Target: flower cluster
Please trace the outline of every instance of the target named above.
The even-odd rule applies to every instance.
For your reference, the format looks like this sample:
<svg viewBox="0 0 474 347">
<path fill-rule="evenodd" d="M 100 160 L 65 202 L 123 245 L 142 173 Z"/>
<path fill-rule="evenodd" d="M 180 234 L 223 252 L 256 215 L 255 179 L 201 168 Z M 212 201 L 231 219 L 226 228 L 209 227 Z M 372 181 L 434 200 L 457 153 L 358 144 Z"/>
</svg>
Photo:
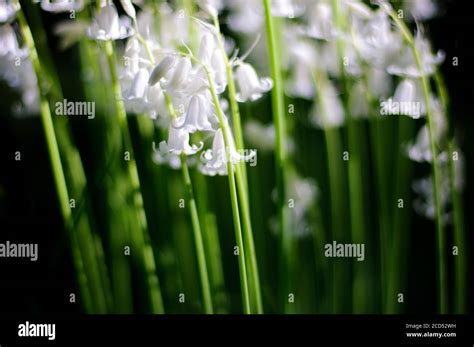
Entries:
<svg viewBox="0 0 474 347">
<path fill-rule="evenodd" d="M 156 160 L 161 163 L 167 162 L 173 167 L 179 167 L 179 159 L 180 155 L 191 156 L 203 150 L 205 141 L 208 137 L 213 136 L 212 148 L 202 152 L 200 168 L 201 172 L 208 175 L 227 175 L 227 164 L 229 160 L 234 164 L 251 159 L 256 154 L 241 155 L 235 146 L 229 120 L 224 113 L 228 104 L 223 96 L 228 84 L 227 61 L 234 72 L 236 85 L 238 89 L 237 98 L 238 102 L 255 101 L 272 88 L 272 81 L 267 78 L 259 78 L 252 66 L 236 58 L 229 58 L 225 50 L 225 40 L 214 26 L 200 19 L 185 18 L 181 12 L 173 10 L 168 4 L 161 5 L 159 13 L 164 20 L 158 28 L 153 18 L 157 15 L 152 7 L 145 7 L 135 16 L 135 11 L 127 11 L 135 26 L 129 26 L 130 21 L 120 19 L 113 4 L 107 3 L 96 16 L 88 31 L 89 36 L 98 40 L 113 40 L 127 38 L 123 55 L 123 65 L 120 71 L 120 81 L 123 99 L 128 111 L 139 114 L 146 114 L 156 120 L 158 125 L 167 130 L 168 140 L 160 142 L 156 155 Z M 212 13 L 219 9 L 208 2 L 202 2 L 205 10 Z M 225 130 L 230 140 L 226 147 L 224 139 Z M 188 29 L 189 24 L 193 26 L 191 35 Z M 219 119 L 218 112 L 222 112 L 223 118 Z"/>
</svg>

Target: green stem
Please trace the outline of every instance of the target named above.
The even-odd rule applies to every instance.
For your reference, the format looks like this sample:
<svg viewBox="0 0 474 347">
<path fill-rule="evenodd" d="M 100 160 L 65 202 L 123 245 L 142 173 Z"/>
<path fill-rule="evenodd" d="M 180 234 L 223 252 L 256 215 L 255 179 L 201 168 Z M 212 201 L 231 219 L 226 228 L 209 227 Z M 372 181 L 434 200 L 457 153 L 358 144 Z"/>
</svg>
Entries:
<svg viewBox="0 0 474 347">
<path fill-rule="evenodd" d="M 213 306 L 211 296 L 210 284 L 209 279 L 203 240 L 197 207 L 190 176 L 185 154 L 181 153 L 180 157 L 183 179 L 189 203 L 189 211 L 191 219 L 197 257 L 198 259 L 198 265 L 205 312 L 209 314 L 213 313 Z M 164 91 L 165 100 L 168 111 L 172 119 L 177 117 L 169 95 Z"/>
<path fill-rule="evenodd" d="M 458 255 L 456 256 L 455 263 L 456 272 L 455 277 L 455 313 L 462 314 L 466 312 L 467 304 L 467 296 L 465 280 L 467 273 L 467 250 L 465 242 L 464 219 L 464 211 L 462 199 L 462 193 L 456 186 L 456 167 L 452 156 L 455 150 L 454 127 L 451 125 L 450 139 L 448 141 L 448 156 L 449 154 L 448 164 L 450 187 L 452 203 L 454 231 L 454 242 L 458 248 Z M 435 85 L 444 111 L 443 113 L 446 119 L 449 119 L 450 104 L 449 95 L 441 74 L 438 69 L 434 76 Z"/>
<path fill-rule="evenodd" d="M 237 185 L 239 196 L 240 207 L 243 217 L 244 240 L 247 252 L 247 262 L 249 266 L 249 270 L 251 277 L 253 299 L 255 302 L 257 313 L 263 313 L 263 308 L 258 267 L 250 214 L 248 185 L 247 170 L 244 162 L 236 164 L 236 173 Z M 218 41 L 221 53 L 224 58 L 228 83 L 228 90 L 233 120 L 235 138 L 237 150 L 245 148 L 239 107 L 236 96 L 237 95 L 232 68 L 225 49 L 219 23 L 218 18 L 214 16 L 214 25 L 218 34 Z"/>
<path fill-rule="evenodd" d="M 366 226 L 364 206 L 364 189 L 362 167 L 362 137 L 359 135 L 362 130 L 350 115 L 349 95 L 350 89 L 349 84 L 349 80 L 345 72 L 344 63 L 344 43 L 338 35 L 337 42 L 338 57 L 342 81 L 343 99 L 344 108 L 347 125 L 347 131 L 349 152 L 348 169 L 349 194 L 352 241 L 359 243 L 367 243 L 365 232 Z M 369 301 L 367 295 L 368 294 L 366 286 L 367 276 L 365 265 L 359 264 L 355 264 L 353 286 L 353 311 L 356 313 L 363 313 L 367 308 Z M 343 31 L 343 19 L 340 15 L 338 1 L 333 0 L 332 3 L 337 30 Z"/>
<path fill-rule="evenodd" d="M 430 105 L 430 88 L 429 81 L 424 72 L 424 68 L 421 59 L 420 55 L 416 47 L 414 38 L 407 26 L 392 9 L 387 6 L 387 10 L 390 16 L 401 30 L 405 40 L 410 47 L 413 53 L 417 67 L 421 75 L 421 79 L 423 90 L 424 99 L 426 107 L 426 115 L 429 134 L 430 149 L 432 157 L 432 173 L 433 177 L 432 181 L 436 215 L 435 221 L 436 227 L 437 248 L 438 292 L 438 306 L 440 314 L 444 314 L 448 312 L 447 272 L 445 252 L 446 244 L 445 236 L 443 228 L 442 215 L 442 208 L 439 187 L 441 187 L 440 182 L 440 175 L 438 163 L 438 153 L 434 136 L 434 125 L 432 117 L 432 111 Z"/>
<path fill-rule="evenodd" d="M 189 211 L 192 223 L 193 231 L 200 275 L 202 292 L 205 310 L 206 313 L 211 314 L 213 313 L 213 306 L 211 296 L 210 286 L 207 268 L 202 235 L 196 202 L 194 196 L 191 180 L 185 154 L 180 155 L 183 178 L 187 192 L 189 204 Z"/>
<path fill-rule="evenodd" d="M 282 279 L 280 298 L 286 302 L 286 298 L 288 286 L 288 274 L 287 261 L 290 239 L 289 228 L 290 224 L 288 211 L 286 204 L 287 194 L 286 190 L 287 168 L 286 122 L 283 84 L 281 73 L 281 67 L 276 37 L 274 21 L 271 14 L 271 7 L 270 0 L 262 0 L 265 11 L 265 24 L 267 36 L 267 41 L 271 74 L 274 83 L 272 91 L 272 109 L 273 121 L 275 125 L 276 137 L 275 156 L 276 174 L 278 197 L 278 215 L 280 230 L 280 268 Z"/>
<path fill-rule="evenodd" d="M 152 313 L 161 313 L 164 311 L 159 282 L 156 272 L 155 260 L 152 247 L 149 240 L 146 217 L 144 209 L 143 199 L 141 194 L 139 177 L 137 168 L 133 153 L 133 149 L 124 103 L 123 105 L 121 88 L 117 73 L 113 41 L 105 41 L 105 48 L 115 101 L 117 116 L 122 133 L 125 148 L 129 153 L 129 159 L 127 163 L 127 168 L 132 190 L 134 207 L 140 232 L 133 232 L 132 236 L 139 247 L 140 256 L 140 262 L 144 269 Z"/>
<path fill-rule="evenodd" d="M 96 308 L 93 302 L 88 282 L 88 278 L 85 271 L 82 255 L 80 251 L 77 235 L 74 230 L 74 224 L 73 217 L 69 202 L 69 198 L 64 171 L 61 161 L 60 155 L 50 109 L 46 93 L 42 85 L 42 70 L 32 34 L 23 12 L 18 3 L 19 11 L 18 9 L 17 16 L 23 38 L 26 45 L 29 51 L 29 56 L 31 60 L 37 79 L 40 98 L 40 112 L 53 174 L 53 177 L 59 204 L 60 211 L 64 225 L 70 237 L 74 262 L 77 273 L 78 282 L 84 302 L 86 312 L 94 312 Z"/>
<path fill-rule="evenodd" d="M 328 164 L 328 174 L 330 193 L 331 219 L 331 228 L 333 232 L 333 240 L 328 241 L 346 242 L 344 233 L 345 225 L 343 216 L 345 215 L 344 198 L 344 168 L 341 164 L 342 159 L 341 155 L 342 151 L 342 146 L 341 135 L 338 128 L 330 128 L 324 127 L 324 134 Z M 333 261 L 332 285 L 333 305 L 333 309 L 334 313 L 343 312 L 345 297 L 345 291 L 348 273 L 345 264 Z M 315 86 L 320 90 L 320 95 L 324 95 L 324 90 L 329 82 L 326 74 L 321 69 L 315 69 L 313 76 Z M 323 97 L 318 102 L 320 103 L 323 117 L 328 116 L 327 112 L 326 101 Z"/>
<path fill-rule="evenodd" d="M 93 72 L 94 79 L 84 81 L 83 90 L 86 100 L 95 102 L 97 115 L 92 128 L 91 137 L 94 141 L 93 146 L 101 150 L 96 152 L 95 161 L 99 164 L 93 182 L 93 186 L 100 187 L 99 199 L 95 198 L 93 202 L 97 211 L 98 223 L 107 236 L 110 259 L 110 279 L 107 272 L 103 271 L 104 275 L 100 275 L 107 294 L 107 302 L 111 303 L 112 312 L 119 313 L 133 313 L 133 302 L 130 272 L 130 265 L 128 257 L 124 257 L 123 247 L 130 244 L 129 233 L 124 227 L 127 223 L 130 209 L 119 193 L 123 177 L 121 168 L 117 167 L 117 160 L 113 160 L 117 155 L 117 138 L 120 138 L 120 132 L 116 121 L 103 116 L 112 100 L 109 90 L 103 87 L 104 72 L 97 63 L 101 55 L 98 45 L 92 41 L 84 39 L 79 43 L 79 48 L 82 70 L 89 69 Z M 98 244 L 97 249 L 98 259 L 102 261 L 101 267 L 106 268 L 103 249 Z M 106 177 L 111 178 L 103 184 Z M 81 15 L 87 17 L 82 10 Z"/>
<path fill-rule="evenodd" d="M 250 303 L 249 290 L 244 247 L 241 224 L 237 192 L 234 171 L 234 166 L 230 158 L 227 156 L 227 165 L 228 177 L 231 200 L 235 234 L 238 250 L 239 269 L 241 282 L 242 299 L 243 301 L 244 313 L 251 313 Z M 229 152 L 231 148 L 231 141 L 229 137 L 230 133 L 227 122 L 224 117 L 215 88 L 210 72 L 206 69 L 207 77 L 209 82 L 212 98 L 223 134 L 225 146 L 226 146 L 226 155 L 229 156 Z"/>
</svg>

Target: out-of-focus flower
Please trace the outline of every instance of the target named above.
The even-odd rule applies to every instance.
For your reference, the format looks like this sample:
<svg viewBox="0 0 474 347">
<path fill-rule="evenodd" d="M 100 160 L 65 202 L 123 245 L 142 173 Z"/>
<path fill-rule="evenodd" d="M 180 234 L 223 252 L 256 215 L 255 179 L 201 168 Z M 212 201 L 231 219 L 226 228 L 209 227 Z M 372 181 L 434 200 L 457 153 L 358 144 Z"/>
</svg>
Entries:
<svg viewBox="0 0 474 347">
<path fill-rule="evenodd" d="M 17 8 L 14 1 L 8 0 L 0 0 L 0 23 L 10 22 L 15 16 L 17 11 Z"/>
<path fill-rule="evenodd" d="M 19 93 L 22 101 L 13 106 L 13 110 L 16 115 L 35 114 L 39 111 L 39 94 L 36 76 L 26 48 L 20 48 L 16 34 L 12 27 L 8 24 L 0 25 L 0 78 L 4 80 L 8 85 Z"/>
<path fill-rule="evenodd" d="M 394 96 L 388 100 L 381 103 L 382 110 L 382 114 L 401 115 L 409 116 L 416 119 L 425 114 L 426 110 L 421 82 L 410 79 L 403 79 L 396 88 Z"/>
<path fill-rule="evenodd" d="M 417 180 L 413 183 L 412 187 L 414 191 L 418 195 L 414 201 L 413 206 L 416 212 L 428 219 L 435 220 L 436 212 L 432 180 L 432 176 L 428 176 L 428 177 Z M 440 196 L 440 203 L 442 210 L 445 212 L 450 200 L 449 178 L 445 168 L 439 171 L 443 173 L 440 178 L 440 185 L 438 188 Z M 447 224 L 450 220 L 450 214 L 446 211 L 441 217 L 442 223 Z"/>
<path fill-rule="evenodd" d="M 240 63 L 236 70 L 235 76 L 238 88 L 238 92 L 236 98 L 238 102 L 254 101 L 262 97 L 263 93 L 267 92 L 272 88 L 273 84 L 271 78 L 259 78 L 254 68 L 250 65 L 246 63 Z"/>
<path fill-rule="evenodd" d="M 436 55 L 432 55 L 431 46 L 428 40 L 422 36 L 419 31 L 415 38 L 415 47 L 420 57 L 422 69 L 422 72 L 417 65 L 415 57 L 412 50 L 408 47 L 403 50 L 404 54 L 400 55 L 396 62 L 389 66 L 387 70 L 391 74 L 399 76 L 416 78 L 422 76 L 422 73 L 426 75 L 430 75 L 434 73 L 438 65 L 444 61 L 445 57 L 445 53 L 439 50 Z"/>
<path fill-rule="evenodd" d="M 130 36 L 134 33 L 130 18 L 126 17 L 119 18 L 117 10 L 114 5 L 110 3 L 103 7 L 99 13 L 96 12 L 92 23 L 88 29 L 88 36 L 93 39 L 100 40 L 119 40 Z"/>
<path fill-rule="evenodd" d="M 314 97 L 315 91 L 313 76 L 313 71 L 318 60 L 318 58 L 315 45 L 305 40 L 294 40 L 294 38 L 286 40 L 289 44 L 288 55 L 288 65 L 290 72 L 288 80 L 286 82 L 286 93 L 293 97 L 299 97 L 307 99 L 311 99 Z M 289 35 L 294 35 L 294 32 L 290 32 Z"/>
<path fill-rule="evenodd" d="M 54 27 L 54 31 L 55 35 L 59 36 L 60 40 L 59 47 L 62 49 L 66 49 L 70 47 L 87 35 L 88 24 L 86 21 L 79 19 L 73 20 L 65 20 L 60 22 Z"/>
<path fill-rule="evenodd" d="M 251 0 L 230 0 L 228 4 L 230 11 L 228 18 L 228 25 L 233 31 L 245 34 L 253 34 L 257 33 L 261 30 L 263 23 L 263 10 L 259 1 Z"/>
<path fill-rule="evenodd" d="M 350 100 L 350 104 L 351 116 L 355 118 L 367 118 L 369 113 L 369 106 L 367 98 L 367 92 L 366 87 L 361 80 L 353 85 L 352 92 L 349 94 L 351 95 Z"/>
<path fill-rule="evenodd" d="M 0 26 L 0 58 L 8 60 L 23 56 L 27 53 L 24 49 L 20 49 L 16 35 L 14 29 L 10 25 L 6 24 Z"/>
<path fill-rule="evenodd" d="M 341 126 L 344 122 L 344 109 L 336 89 L 332 83 L 328 80 L 322 85 L 321 85 L 317 92 L 317 99 L 311 113 L 311 120 L 313 124 L 323 129 Z"/>
<path fill-rule="evenodd" d="M 238 153 L 235 147 L 234 141 L 231 133 L 228 131 L 228 136 L 230 143 L 228 148 L 226 148 L 222 129 L 220 127 L 215 133 L 213 141 L 212 148 L 205 151 L 201 156 L 201 160 L 202 164 L 200 170 L 202 173 L 210 176 L 221 175 L 228 175 L 227 165 L 229 161 L 234 165 L 241 161 L 247 161 L 255 157 L 256 153 L 255 151 L 250 151 L 248 155 L 243 155 Z"/>
<path fill-rule="evenodd" d="M 303 14 L 306 8 L 304 4 L 299 1 L 291 0 L 271 0 L 271 15 L 278 17 L 283 17 L 292 18 L 297 17 Z"/>
<path fill-rule="evenodd" d="M 273 124 L 265 125 L 258 122 L 254 120 L 250 120 L 245 123 L 244 129 L 245 129 L 244 133 L 250 144 L 256 146 L 259 150 L 266 151 L 273 151 L 275 146 L 275 128 Z"/>
<path fill-rule="evenodd" d="M 293 199 L 293 205 L 294 205 L 292 209 L 294 217 L 300 224 L 305 218 L 307 213 L 311 207 L 317 197 L 318 193 L 318 188 L 316 184 L 312 179 L 308 178 L 302 178 L 293 173 L 289 180 L 288 194 L 288 198 Z"/>
<path fill-rule="evenodd" d="M 403 10 L 405 14 L 407 19 L 412 20 L 424 21 L 433 18 L 437 14 L 438 10 L 438 6 L 434 0 L 417 0 L 415 1 L 404 1 L 403 6 Z"/>
<path fill-rule="evenodd" d="M 382 8 L 381 10 L 376 11 L 370 20 L 364 25 L 358 28 L 355 37 L 355 44 L 363 59 L 373 66 L 380 68 L 385 68 L 393 63 L 395 59 L 397 59 L 402 48 L 403 39 L 401 33 L 393 29 L 390 19 L 386 12 Z"/>
<path fill-rule="evenodd" d="M 201 9 L 212 17 L 213 17 L 217 16 L 219 12 L 223 9 L 224 5 L 222 0 L 196 0 L 198 5 Z"/>
<path fill-rule="evenodd" d="M 77 11 L 81 11 L 84 6 L 83 0 L 41 0 L 41 8 L 45 11 L 56 13 L 62 12 Z"/>
<path fill-rule="evenodd" d="M 429 131 L 428 125 L 426 123 L 418 132 L 415 142 L 407 146 L 407 153 L 410 159 L 417 162 L 432 162 L 432 156 L 430 144 Z M 433 138 L 438 147 L 445 138 L 447 131 L 447 123 L 440 104 L 438 100 L 431 100 L 430 102 L 433 131 Z"/>
<path fill-rule="evenodd" d="M 335 40 L 337 32 L 334 22 L 334 17 L 333 12 L 331 7 L 328 3 L 320 2 L 316 2 L 311 7 L 307 13 L 307 19 L 308 25 L 306 33 L 309 37 L 326 40 Z"/>
</svg>

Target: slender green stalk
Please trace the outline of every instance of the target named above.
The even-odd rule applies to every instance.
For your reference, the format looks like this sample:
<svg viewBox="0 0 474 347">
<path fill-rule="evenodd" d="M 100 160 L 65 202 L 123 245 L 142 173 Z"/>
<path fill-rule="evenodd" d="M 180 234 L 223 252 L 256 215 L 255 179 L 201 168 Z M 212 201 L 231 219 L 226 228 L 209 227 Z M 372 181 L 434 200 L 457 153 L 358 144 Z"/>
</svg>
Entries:
<svg viewBox="0 0 474 347">
<path fill-rule="evenodd" d="M 229 137 L 230 133 L 227 122 L 224 117 L 210 72 L 206 69 L 207 77 L 209 82 L 212 98 L 223 134 L 226 149 L 227 163 L 228 177 L 231 200 L 235 234 L 238 250 L 239 269 L 241 282 L 241 287 L 244 313 L 251 313 L 249 290 L 244 247 L 241 224 L 237 192 L 234 171 L 234 165 L 229 157 L 231 146 L 230 147 L 231 141 Z"/>
<path fill-rule="evenodd" d="M 22 9 L 18 4 L 19 9 L 17 16 L 23 38 L 30 54 L 30 58 L 37 78 L 40 97 L 40 111 L 53 173 L 53 177 L 58 195 L 59 205 L 65 228 L 69 234 L 75 267 L 77 272 L 78 280 L 86 312 L 106 312 L 106 307 L 105 298 L 97 276 L 97 271 L 91 263 L 94 259 L 94 246 L 91 239 L 88 238 L 88 233 L 85 229 L 89 226 L 81 223 L 80 234 L 74 230 L 74 217 L 71 210 L 69 196 L 64 169 L 62 164 L 56 136 L 47 95 L 42 78 L 44 74 L 36 48 L 33 36 L 27 22 Z M 87 254 L 84 256 L 80 250 L 84 250 Z M 81 219 L 82 222 L 87 222 L 87 220 Z"/>
<path fill-rule="evenodd" d="M 387 262 L 388 274 L 386 281 L 387 289 L 385 304 L 384 308 L 386 313 L 395 314 L 400 313 L 403 307 L 397 300 L 397 294 L 405 292 L 406 272 L 402 270 L 407 266 L 407 261 L 404 250 L 409 246 L 409 219 L 410 209 L 398 207 L 398 199 L 403 199 L 403 201 L 410 201 L 411 190 L 410 185 L 413 177 L 413 161 L 406 157 L 406 154 L 399 151 L 395 155 L 395 182 L 394 189 L 389 200 L 397 204 L 392 209 L 392 233 L 389 242 L 391 246 L 390 260 Z M 396 143 L 400 146 L 410 140 L 415 136 L 415 122 L 411 119 L 407 117 L 400 117 L 398 121 L 398 138 Z"/>
<path fill-rule="evenodd" d="M 338 242 L 344 242 L 345 238 L 344 233 L 344 217 L 345 212 L 344 203 L 344 168 L 341 164 L 342 143 L 340 133 L 338 128 L 333 128 L 323 127 L 328 164 L 328 177 L 330 189 L 331 225 L 334 240 Z M 333 298 L 333 309 L 335 313 L 343 311 L 343 304 L 345 293 L 343 289 L 347 287 L 344 284 L 348 275 L 344 264 L 333 261 L 333 269 L 332 278 L 333 288 L 332 292 Z M 314 86 L 321 91 L 319 95 L 323 95 L 328 82 L 328 77 L 321 69 L 315 69 L 313 73 Z M 328 117 L 326 99 L 320 98 L 319 103 L 320 103 L 323 117 Z"/>
<path fill-rule="evenodd" d="M 87 274 L 94 292 L 94 301 L 96 302 L 97 312 L 106 313 L 109 306 L 107 301 L 110 296 L 107 267 L 100 255 L 103 251 L 101 239 L 94 231 L 95 224 L 90 206 L 90 198 L 87 179 L 82 164 L 80 154 L 74 143 L 73 137 L 67 117 L 56 117 L 53 122 L 57 136 L 58 145 L 63 164 L 66 181 L 70 197 L 76 201 L 76 206 L 72 211 L 80 250 L 83 254 L 84 264 Z M 60 82 L 50 52 L 47 40 L 47 36 L 42 23 L 38 7 L 34 3 L 26 2 L 25 8 L 29 15 L 30 23 L 30 28 L 34 34 L 33 38 L 38 54 L 43 79 L 42 84 L 51 104 L 63 98 Z"/>
<path fill-rule="evenodd" d="M 117 116 L 122 133 L 125 149 L 130 153 L 127 163 L 127 168 L 133 194 L 133 201 L 140 232 L 132 232 L 132 237 L 139 248 L 140 255 L 139 255 L 145 274 L 150 303 L 152 312 L 157 313 L 161 313 L 164 311 L 159 282 L 156 272 L 155 260 L 152 247 L 149 240 L 146 217 L 144 209 L 143 199 L 141 194 L 139 177 L 137 168 L 133 153 L 133 149 L 125 108 L 122 99 L 121 87 L 117 76 L 116 61 L 114 51 L 114 46 L 112 41 L 105 41 L 105 49 L 115 101 Z"/>
<path fill-rule="evenodd" d="M 128 224 L 128 219 L 131 212 L 126 202 L 120 194 L 120 190 L 123 186 L 123 170 L 117 166 L 118 144 L 120 137 L 120 130 L 116 121 L 104 116 L 105 111 L 112 101 L 112 96 L 108 89 L 103 88 L 102 82 L 104 77 L 103 72 L 97 63 L 101 54 L 98 46 L 95 42 L 84 39 L 79 43 L 79 49 L 82 69 L 90 69 L 93 73 L 94 79 L 84 80 L 83 89 L 86 99 L 96 103 L 96 116 L 91 137 L 94 141 L 93 146 L 100 149 L 97 153 L 97 162 L 99 166 L 99 173 L 94 176 L 93 186 L 102 187 L 98 202 L 94 199 L 95 208 L 102 209 L 98 211 L 99 223 L 101 222 L 101 228 L 106 230 L 110 260 L 110 278 L 106 272 L 101 278 L 107 293 L 107 301 L 112 312 L 119 313 L 133 313 L 133 300 L 130 270 L 130 261 L 123 255 L 123 247 L 130 244 L 129 232 L 123 227 Z M 102 261 L 101 267 L 106 267 L 103 251 L 98 244 L 97 249 L 98 258 Z M 88 18 L 83 10 L 80 15 Z"/>
<path fill-rule="evenodd" d="M 236 165 L 236 173 L 237 185 L 239 196 L 240 208 L 242 212 L 243 220 L 244 240 L 247 252 L 246 253 L 248 257 L 247 261 L 251 278 L 253 299 L 255 302 L 257 314 L 263 313 L 263 308 L 258 267 L 250 215 L 249 198 L 247 173 L 245 163 L 241 162 Z M 228 91 L 233 120 L 235 138 L 237 149 L 245 149 L 239 106 L 236 97 L 237 96 L 232 67 L 225 50 L 219 24 L 218 18 L 214 16 L 214 25 L 218 34 L 218 41 L 221 53 L 225 61 L 228 84 Z"/>
<path fill-rule="evenodd" d="M 454 242 L 458 249 L 458 254 L 455 260 L 455 266 L 456 270 L 455 277 L 455 303 L 454 312 L 460 314 L 465 313 L 467 308 L 467 295 L 465 278 L 467 273 L 467 248 L 465 242 L 464 219 L 464 211 L 462 199 L 462 193 L 456 185 L 457 174 L 453 156 L 455 150 L 454 129 L 451 125 L 450 139 L 448 139 L 448 156 L 449 154 L 448 164 L 450 187 L 452 203 L 454 231 Z M 450 102 L 448 92 L 440 72 L 437 70 L 434 76 L 435 85 L 442 104 L 444 117 L 449 121 Z"/>
<path fill-rule="evenodd" d="M 342 82 L 344 111 L 346 117 L 349 153 L 348 168 L 349 195 L 351 228 L 352 238 L 353 242 L 363 243 L 367 242 L 365 232 L 366 226 L 364 206 L 364 182 L 362 170 L 362 149 L 361 144 L 363 139 L 360 135 L 361 129 L 356 122 L 350 115 L 349 95 L 350 89 L 349 84 L 349 80 L 345 72 L 344 63 L 344 43 L 339 35 L 337 41 L 338 57 Z M 367 309 L 368 301 L 366 283 L 367 279 L 365 270 L 361 264 L 357 264 L 354 270 L 353 305 L 353 310 L 357 313 L 362 313 Z M 332 5 L 335 19 L 336 27 L 342 31 L 344 22 L 339 10 L 338 0 L 333 0 Z"/>
<path fill-rule="evenodd" d="M 213 306 L 211 296 L 210 284 L 207 267 L 202 234 L 196 202 L 194 195 L 192 184 L 186 159 L 186 156 L 183 152 L 180 156 L 182 175 L 189 203 L 189 211 L 192 224 L 193 233 L 194 235 L 195 247 L 198 260 L 198 265 L 205 312 L 209 314 L 213 313 Z M 172 119 L 177 117 L 169 95 L 165 92 L 164 92 L 167 109 Z"/>
<path fill-rule="evenodd" d="M 426 107 L 426 115 L 429 134 L 430 149 L 432 157 L 432 171 L 433 179 L 432 179 L 436 216 L 435 221 L 436 227 L 437 249 L 438 290 L 438 301 L 439 311 L 442 315 L 448 312 L 447 273 L 445 252 L 446 250 L 446 243 L 442 218 L 442 210 L 440 194 L 440 175 L 438 161 L 438 153 L 436 146 L 434 135 L 434 122 L 432 118 L 432 112 L 430 104 L 430 86 L 429 81 L 424 72 L 424 69 L 420 55 L 416 47 L 414 38 L 407 26 L 397 15 L 392 9 L 386 6 L 386 10 L 397 25 L 401 31 L 406 42 L 410 47 L 414 56 L 417 67 L 419 71 L 423 90 L 424 100 Z"/>
<path fill-rule="evenodd" d="M 290 245 L 290 226 L 289 215 L 286 203 L 287 200 L 286 181 L 288 175 L 287 170 L 287 163 L 286 126 L 283 84 L 281 73 L 281 67 L 276 37 L 275 27 L 273 18 L 271 14 L 271 7 L 270 0 L 262 0 L 265 11 L 265 24 L 267 36 L 267 41 L 271 74 L 274 83 L 272 91 L 272 113 L 275 126 L 276 138 L 275 154 L 276 174 L 278 197 L 278 217 L 280 229 L 280 271 L 282 278 L 280 298 L 286 302 L 286 298 L 288 286 L 288 270 L 287 258 Z"/>
<path fill-rule="evenodd" d="M 210 283 L 214 309 L 216 313 L 223 313 L 227 311 L 226 305 L 227 301 L 225 290 L 225 285 L 224 274 L 219 236 L 217 225 L 216 216 L 211 210 L 209 203 L 210 199 L 206 177 L 196 170 L 195 170 L 192 177 L 192 181 L 195 182 L 194 186 L 196 190 L 196 202 L 198 207 L 198 211 L 200 216 L 201 228 L 203 231 L 203 240 L 206 258 L 208 266 Z"/>
<path fill-rule="evenodd" d="M 387 161 L 385 161 L 387 150 L 387 146 L 384 142 L 385 136 L 384 129 L 382 126 L 382 119 L 378 118 L 373 111 L 376 101 L 370 90 L 369 79 L 369 67 L 363 60 L 357 45 L 354 45 L 357 57 L 362 69 L 362 80 L 365 90 L 365 97 L 368 107 L 368 115 L 370 128 L 371 148 L 375 160 L 374 175 L 376 179 L 377 187 L 376 191 L 378 202 L 378 226 L 380 235 L 379 240 L 380 268 L 380 291 L 382 312 L 386 310 L 385 305 L 395 302 L 395 293 L 388 289 L 390 280 L 387 277 L 399 275 L 390 271 L 392 261 L 394 258 L 396 251 L 394 246 L 394 256 L 389 255 L 388 249 L 389 241 L 391 234 L 391 226 L 395 223 L 391 223 L 390 204 L 394 202 L 390 196 L 390 183 L 387 181 L 388 177 L 387 172 L 388 168 Z M 351 29 L 351 38 L 355 40 L 354 33 Z M 397 159 L 401 156 L 397 155 Z"/>
<path fill-rule="evenodd" d="M 191 180 L 185 154 L 181 154 L 181 163 L 183 178 L 187 192 L 189 204 L 189 211 L 192 222 L 196 250 L 201 281 L 201 286 L 203 297 L 205 312 L 209 314 L 213 313 L 213 306 L 211 296 L 210 286 L 205 256 L 204 247 L 196 202 L 194 196 Z"/>
</svg>

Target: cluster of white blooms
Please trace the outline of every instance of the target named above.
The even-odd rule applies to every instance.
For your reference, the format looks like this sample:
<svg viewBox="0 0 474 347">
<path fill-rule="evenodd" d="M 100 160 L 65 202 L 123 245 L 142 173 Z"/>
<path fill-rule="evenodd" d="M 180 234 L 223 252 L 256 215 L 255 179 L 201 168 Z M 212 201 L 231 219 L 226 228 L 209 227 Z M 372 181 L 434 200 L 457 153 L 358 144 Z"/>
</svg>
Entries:
<svg viewBox="0 0 474 347">
<path fill-rule="evenodd" d="M 21 115 L 38 113 L 39 108 L 39 95 L 37 81 L 27 49 L 20 46 L 17 34 L 10 22 L 15 19 L 16 10 L 15 6 L 11 1 L 2 0 L 0 3 L 0 78 L 21 95 L 21 102 L 15 105 L 13 110 L 15 114 Z"/>
<path fill-rule="evenodd" d="M 156 160 L 161 163 L 167 163 L 175 168 L 179 167 L 181 155 L 191 156 L 200 153 L 200 171 L 208 175 L 226 175 L 229 159 L 233 164 L 250 159 L 257 154 L 252 151 L 243 154 L 236 148 L 230 128 L 230 122 L 225 114 L 228 104 L 222 96 L 228 85 L 226 65 L 228 59 L 232 65 L 237 89 L 236 99 L 240 102 L 255 101 L 272 88 L 272 81 L 268 78 L 259 78 L 253 67 L 240 59 L 225 57 L 225 40 L 213 25 L 200 19 L 187 17 L 182 10 L 172 8 L 167 4 L 161 4 L 157 12 L 155 7 L 143 7 L 137 14 L 130 1 L 122 1 L 127 17 L 119 18 L 116 8 L 111 2 L 106 2 L 95 16 L 88 30 L 89 37 L 98 40 L 116 40 L 126 38 L 123 63 L 119 74 L 123 100 L 129 112 L 145 114 L 157 120 L 157 124 L 167 130 L 168 140 L 160 142 L 156 155 Z M 199 1 L 206 14 L 216 15 L 222 5 L 216 1 Z M 203 141 L 213 136 L 211 149 L 205 149 Z M 221 121 L 218 116 L 218 110 L 224 114 Z M 229 139 L 226 147 L 224 131 Z M 218 101 L 216 106 L 213 93 Z M 156 21 L 158 15 L 160 20 Z"/>
</svg>

